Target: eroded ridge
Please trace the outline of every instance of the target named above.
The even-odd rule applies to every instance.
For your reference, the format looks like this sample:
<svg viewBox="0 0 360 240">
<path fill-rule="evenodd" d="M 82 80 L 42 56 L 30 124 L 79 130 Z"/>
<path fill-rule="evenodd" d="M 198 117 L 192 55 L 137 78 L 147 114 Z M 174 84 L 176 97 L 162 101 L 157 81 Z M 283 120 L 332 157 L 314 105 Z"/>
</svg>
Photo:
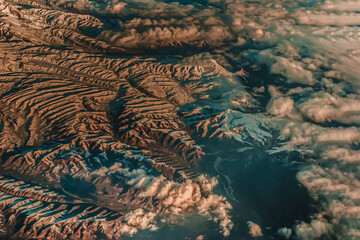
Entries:
<svg viewBox="0 0 360 240">
<path fill-rule="evenodd" d="M 223 197 L 213 194 L 212 190 L 217 182 L 213 179 L 198 174 L 197 167 L 204 153 L 201 147 L 192 139 L 190 131 L 178 114 L 179 106 L 195 102 L 197 82 L 204 72 L 202 68 L 176 64 L 164 64 L 152 59 L 107 54 L 116 52 L 123 53 L 123 49 L 111 45 L 92 36 L 103 27 L 102 22 L 93 16 L 51 8 L 45 3 L 26 1 L 1 1 L 0 52 L 0 174 L 7 177 L 0 177 L 0 203 L 8 236 L 18 238 L 30 236 L 35 239 L 52 238 L 66 238 L 75 239 L 120 238 L 125 234 L 134 234 L 140 229 L 156 229 L 157 216 L 167 221 L 180 215 L 197 213 L 219 223 L 221 232 L 228 236 L 233 226 L 229 216 L 230 206 Z"/>
</svg>

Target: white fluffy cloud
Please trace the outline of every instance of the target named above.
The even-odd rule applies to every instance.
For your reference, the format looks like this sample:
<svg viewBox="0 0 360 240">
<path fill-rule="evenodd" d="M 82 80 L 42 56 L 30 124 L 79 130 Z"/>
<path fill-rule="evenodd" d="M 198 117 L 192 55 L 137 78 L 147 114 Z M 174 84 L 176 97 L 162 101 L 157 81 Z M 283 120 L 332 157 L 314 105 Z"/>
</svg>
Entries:
<svg viewBox="0 0 360 240">
<path fill-rule="evenodd" d="M 2 13 L 1 34 L 7 34 L 11 30 L 11 36 L 38 44 L 97 49 L 143 49 L 170 46 L 180 47 L 185 44 L 201 47 L 205 45 L 211 46 L 214 51 L 193 56 L 201 70 L 198 77 L 203 85 L 195 83 L 189 88 L 205 102 L 209 103 L 209 109 L 219 109 L 220 114 L 214 114 L 197 126 L 205 126 L 201 136 L 208 137 L 223 133 L 222 137 L 231 137 L 239 142 L 244 141 L 245 134 L 266 146 L 264 139 L 272 137 L 264 122 L 278 126 L 285 140 L 284 149 L 296 150 L 309 156 L 296 177 L 322 205 L 323 212 L 314 216 L 311 222 L 298 224 L 292 228 L 281 228 L 278 233 L 287 238 L 296 235 L 301 239 L 309 239 L 333 233 L 336 228 L 340 237 L 352 239 L 359 236 L 359 183 L 360 101 L 359 94 L 360 34 L 359 1 L 326 0 L 322 5 L 312 1 L 264 0 L 260 1 L 214 0 L 189 3 L 151 0 L 100 1 L 84 0 L 31 2 L 24 0 L 15 0 L 8 4 L 6 0 L 0 2 Z M 198 213 L 218 222 L 225 236 L 234 227 L 229 215 L 231 207 L 224 197 L 212 193 L 217 181 L 203 176 L 181 184 L 148 174 L 142 169 L 130 171 L 119 164 L 109 168 L 102 168 L 95 173 L 106 178 L 107 174 L 118 174 L 126 180 L 126 184 L 138 191 L 136 198 L 141 199 L 153 198 L 159 201 L 159 213 L 144 208 L 132 211 L 127 215 L 123 231 L 132 234 L 138 229 L 156 229 L 155 216 L 167 213 L 175 216 L 190 212 Z M 278 86 L 257 86 L 253 97 L 241 83 L 246 74 L 239 74 L 243 63 L 255 68 L 267 70 L 269 74 L 259 77 L 267 85 L 273 75 L 280 76 Z M 271 97 L 265 110 L 246 115 L 247 110 L 257 110 L 255 98 L 269 92 Z M 221 95 L 219 101 L 211 101 L 211 96 L 206 91 Z M 260 232 L 256 225 L 250 224 L 254 232 Z M 35 8 L 24 8 L 25 4 L 33 4 Z M 210 69 L 211 74 L 204 74 L 203 68 Z M 200 116 L 203 110 L 200 106 L 197 110 Z M 179 64 L 190 60 L 182 58 Z M 17 58 L 11 56 L 10 62 Z"/>
<path fill-rule="evenodd" d="M 103 167 L 93 173 L 94 175 L 104 177 L 114 174 L 123 178 L 126 182 L 126 184 L 138 190 L 135 196 L 139 199 L 152 199 L 157 202 L 156 212 L 152 212 L 146 209 L 138 209 L 126 215 L 126 222 L 123 231 L 132 234 L 136 233 L 138 229 L 143 229 L 147 228 L 153 231 L 157 229 L 154 219 L 155 215 L 165 221 L 169 218 L 178 217 L 187 214 L 199 214 L 208 218 L 213 221 L 218 223 L 224 236 L 228 236 L 234 225 L 231 219 L 230 212 L 232 207 L 223 196 L 217 195 L 213 193 L 213 189 L 218 183 L 215 178 L 210 178 L 204 175 L 200 175 L 197 179 L 189 180 L 183 183 L 179 183 L 168 180 L 163 176 L 155 177 L 141 168 L 130 171 L 128 168 L 123 168 L 121 163 L 118 163 L 109 168 Z"/>
</svg>

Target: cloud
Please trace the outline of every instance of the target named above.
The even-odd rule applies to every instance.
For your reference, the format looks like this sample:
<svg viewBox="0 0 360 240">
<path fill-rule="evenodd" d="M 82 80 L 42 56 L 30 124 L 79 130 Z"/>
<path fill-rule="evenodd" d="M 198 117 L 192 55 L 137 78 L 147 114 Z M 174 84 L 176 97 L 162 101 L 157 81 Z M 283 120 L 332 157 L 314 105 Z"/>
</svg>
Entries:
<svg viewBox="0 0 360 240">
<path fill-rule="evenodd" d="M 322 237 L 330 237 L 329 232 L 331 232 L 331 225 L 325 222 L 323 222 L 319 220 L 314 220 L 309 224 L 302 222 L 301 224 L 297 225 L 295 229 L 295 233 L 297 236 L 299 240 L 316 239 Z"/>
<path fill-rule="evenodd" d="M 255 238 L 256 237 L 261 237 L 263 236 L 260 226 L 254 223 L 254 222 L 249 221 L 247 222 L 249 229 L 249 234 L 250 236 Z"/>
<path fill-rule="evenodd" d="M 350 95 L 345 98 L 334 96 L 328 93 L 322 93 L 320 92 L 299 106 L 300 111 L 307 117 L 316 122 L 322 123 L 323 122 L 335 120 L 335 121 L 347 123 L 356 123 L 360 122 L 360 100 L 355 97 L 354 95 Z"/>
<path fill-rule="evenodd" d="M 232 207 L 223 196 L 217 195 L 213 193 L 213 189 L 218 183 L 215 178 L 210 178 L 204 175 L 200 175 L 197 179 L 187 180 L 183 183 L 179 183 L 168 180 L 163 176 L 155 177 L 142 168 L 131 170 L 122 167 L 122 164 L 118 163 L 109 168 L 103 167 L 93 173 L 92 175 L 104 177 L 115 175 L 125 180 L 126 184 L 133 188 L 138 190 L 134 197 L 138 198 L 142 203 L 144 199 L 151 199 L 151 201 L 156 202 L 156 212 L 151 212 L 145 208 L 128 215 L 128 226 L 124 226 L 129 233 L 135 233 L 137 228 L 142 229 L 149 228 L 155 230 L 157 225 L 153 222 L 155 215 L 167 222 L 168 215 L 172 218 L 178 216 L 182 216 L 186 214 L 199 214 L 208 218 L 213 221 L 218 223 L 224 236 L 228 236 L 234 225 L 231 219 L 230 212 Z M 144 222 L 139 222 L 140 218 L 144 218 Z"/>
<path fill-rule="evenodd" d="M 278 126 L 285 142 L 283 149 L 300 152 L 306 155 L 304 167 L 300 167 L 297 178 L 322 205 L 321 213 L 314 215 L 312 221 L 299 223 L 291 228 L 282 228 L 279 233 L 288 238 L 292 234 L 304 239 L 314 238 L 333 234 L 335 228 L 341 238 L 359 237 L 359 191 L 358 172 L 360 132 L 358 124 L 360 120 L 359 78 L 360 48 L 358 30 L 360 4 L 356 1 L 327 0 L 322 4 L 312 1 L 300 1 L 266 0 L 262 1 L 218 0 L 195 2 L 181 2 L 146 0 L 126 1 L 65 0 L 38 2 L 24 0 L 0 1 L 1 17 L 0 34 L 13 43 L 19 42 L 25 46 L 47 46 L 83 52 L 110 52 L 133 53 L 133 49 L 140 51 L 165 47 L 176 47 L 181 49 L 186 44 L 197 47 L 210 46 L 211 51 L 184 58 L 170 60 L 180 64 L 178 68 L 167 68 L 162 62 L 169 61 L 170 57 L 159 60 L 155 68 L 164 68 L 167 75 L 175 75 L 185 81 L 184 94 L 189 92 L 191 114 L 186 112 L 187 127 L 207 139 L 215 137 L 225 142 L 230 139 L 240 146 L 244 142 L 255 145 L 250 139 L 265 146 L 272 137 L 273 126 Z M 122 183 L 133 190 L 136 204 L 146 199 L 158 205 L 158 210 L 144 207 L 130 211 L 127 215 L 123 231 L 133 235 L 138 229 L 156 229 L 156 217 L 168 214 L 175 216 L 193 213 L 205 216 L 219 223 L 224 235 L 228 236 L 234 225 L 230 217 L 231 206 L 225 198 L 214 193 L 215 179 L 203 176 L 179 184 L 141 168 L 135 170 L 116 163 L 108 168 L 103 167 L 85 177 L 98 176 L 100 190 L 113 190 L 112 195 L 120 194 Z M 3 68 L 11 72 L 21 71 L 30 64 L 18 63 L 24 56 L 1 53 Z M 120 65 L 106 72 L 98 71 L 99 75 L 110 76 L 114 83 L 121 77 L 116 70 L 128 67 Z M 195 76 L 174 69 L 191 67 L 182 65 L 188 61 L 197 63 Z M 21 139 L 11 132 L 9 125 L 3 125 L 6 137 L 11 135 L 13 147 L 21 145 Z M 54 50 L 54 55 L 75 59 L 69 66 L 78 61 L 77 55 L 58 54 Z M 254 75 L 247 76 L 240 74 L 244 66 L 253 70 Z M 110 176 L 118 180 L 119 186 L 109 186 Z M 46 65 L 58 66 L 59 61 L 53 57 Z M 79 69 L 83 79 L 89 68 Z M 16 126 L 28 125 L 21 118 Z M 23 58 L 35 65 L 40 65 L 33 59 Z M 259 232 L 256 224 L 252 223 L 250 227 Z M 30 74 L 37 72 L 38 68 L 31 68 Z M 80 161 L 82 169 L 86 169 L 86 164 Z M 168 85 L 164 84 L 164 92 L 168 91 Z M 72 77 L 76 73 L 71 72 L 67 77 Z M 110 62 L 105 68 L 117 63 Z M 60 73 L 66 66 L 56 70 Z M 96 75 L 96 82 L 102 76 Z M 259 105 L 268 106 L 264 110 Z M 266 93 L 270 93 L 270 101 Z"/>
<path fill-rule="evenodd" d="M 152 231 L 154 231 L 158 229 L 155 224 L 154 217 L 155 219 L 156 214 L 152 212 L 146 212 L 141 208 L 131 211 L 125 215 L 125 224 L 121 225 L 120 229 L 119 229 L 122 233 L 126 233 L 127 234 L 132 235 L 138 232 L 138 230 L 148 229 Z"/>
</svg>

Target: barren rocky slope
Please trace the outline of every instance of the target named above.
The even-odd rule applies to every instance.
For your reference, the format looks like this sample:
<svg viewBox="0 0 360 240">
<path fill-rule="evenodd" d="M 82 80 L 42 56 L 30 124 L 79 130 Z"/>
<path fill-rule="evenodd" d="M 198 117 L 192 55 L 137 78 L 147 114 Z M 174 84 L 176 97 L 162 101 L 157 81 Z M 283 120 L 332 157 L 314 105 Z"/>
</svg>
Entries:
<svg viewBox="0 0 360 240">
<path fill-rule="evenodd" d="M 353 0 L 304 1 L 300 0 L 199 0 L 191 1 L 151 0 L 0 0 L 0 236 L 6 239 L 235 239 L 243 238 L 288 239 L 357 239 L 360 235 L 359 191 L 360 93 L 359 83 L 360 45 L 360 4 Z"/>
<path fill-rule="evenodd" d="M 154 214 L 171 217 L 187 212 L 195 212 L 209 216 L 221 222 L 221 229 L 227 236 L 232 224 L 228 216 L 229 205 L 224 198 L 210 193 L 216 182 L 198 174 L 196 169 L 204 153 L 202 149 L 190 136 L 190 132 L 177 113 L 179 106 L 194 101 L 194 90 L 199 87 L 196 82 L 205 72 L 199 67 L 165 64 L 152 59 L 122 55 L 128 51 L 90 36 L 103 28 L 101 21 L 90 15 L 69 11 L 69 7 L 61 5 L 55 10 L 50 3 L 31 1 L 1 1 L 1 37 L 0 48 L 1 56 L 0 109 L 1 187 L 1 204 L 8 234 L 14 237 L 77 239 L 119 238 L 124 234 L 133 234 L 137 229 L 156 228 Z"/>
</svg>

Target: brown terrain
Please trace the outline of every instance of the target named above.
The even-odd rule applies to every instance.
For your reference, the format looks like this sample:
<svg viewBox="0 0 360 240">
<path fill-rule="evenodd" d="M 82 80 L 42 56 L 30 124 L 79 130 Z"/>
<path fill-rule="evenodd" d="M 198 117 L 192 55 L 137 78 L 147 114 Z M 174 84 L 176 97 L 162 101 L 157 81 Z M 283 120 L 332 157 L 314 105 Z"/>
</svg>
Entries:
<svg viewBox="0 0 360 240">
<path fill-rule="evenodd" d="M 231 206 L 223 198 L 212 193 L 215 181 L 198 174 L 197 168 L 205 152 L 190 136 L 197 131 L 205 138 L 225 134 L 216 129 L 216 124 L 221 115 L 216 115 L 207 120 L 201 120 L 201 112 L 194 110 L 193 114 L 182 117 L 199 116 L 190 129 L 179 115 L 179 106 L 209 97 L 201 93 L 212 84 L 203 84 L 199 78 L 212 75 L 200 67 L 176 64 L 165 64 L 150 58 L 129 56 L 134 51 L 107 43 L 92 35 L 103 28 L 103 23 L 95 17 L 75 11 L 71 12 L 71 7 L 64 5 L 56 8 L 45 2 L 25 0 L 8 1 L 0 0 L 0 175 L 0 206 L 3 216 L 0 226 L 4 229 L 1 233 L 5 238 L 58 239 L 107 239 L 120 238 L 125 234 L 133 234 L 139 229 L 156 229 L 155 215 L 171 217 L 188 212 L 192 212 L 216 219 L 221 222 L 221 228 L 226 236 L 233 225 L 227 214 Z"/>
</svg>

